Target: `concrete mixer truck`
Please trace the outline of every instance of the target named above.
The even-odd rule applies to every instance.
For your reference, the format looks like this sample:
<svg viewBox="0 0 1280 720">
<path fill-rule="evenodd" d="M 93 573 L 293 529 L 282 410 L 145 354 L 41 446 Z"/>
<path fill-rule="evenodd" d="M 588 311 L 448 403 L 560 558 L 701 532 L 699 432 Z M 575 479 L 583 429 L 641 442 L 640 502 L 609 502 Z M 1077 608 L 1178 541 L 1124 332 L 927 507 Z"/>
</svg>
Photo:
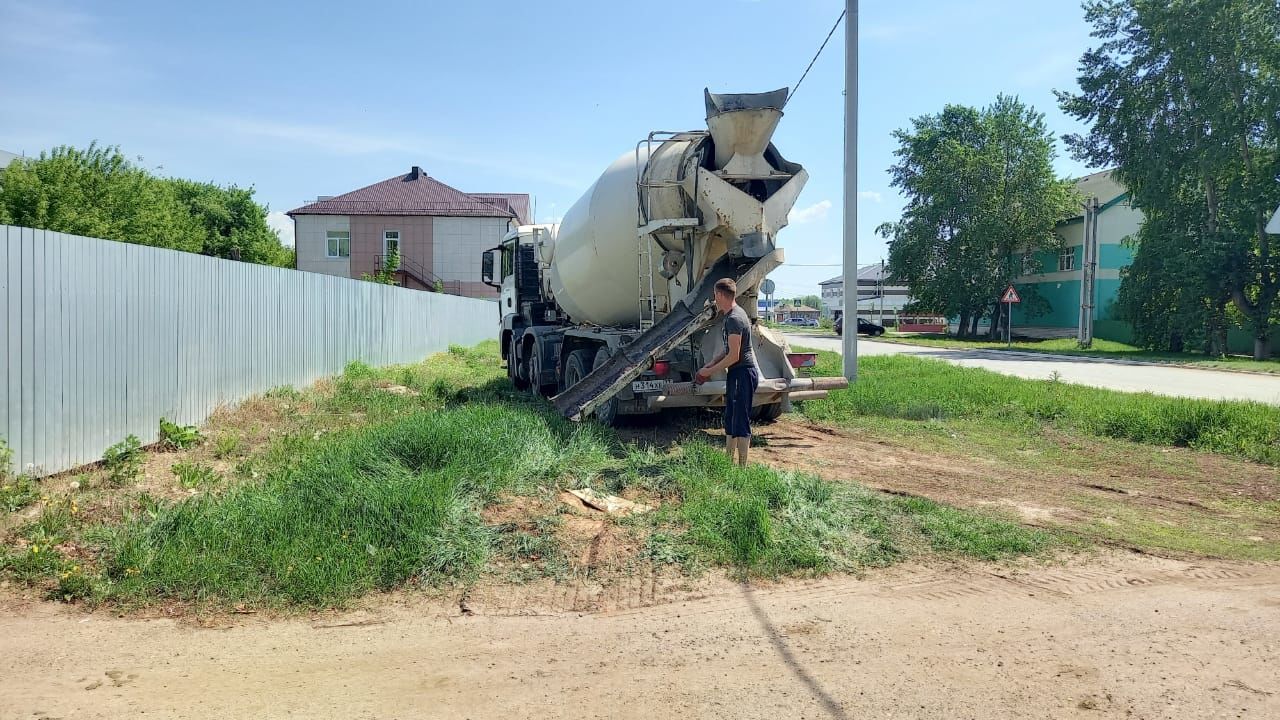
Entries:
<svg viewBox="0 0 1280 720">
<path fill-rule="evenodd" d="M 786 160 L 770 142 L 787 96 L 785 89 L 758 94 L 715 94 L 705 91 L 707 129 L 684 132 L 652 132 L 614 162 L 566 213 L 559 225 L 527 225 L 510 230 L 500 245 L 482 254 L 482 280 L 499 290 L 501 353 L 514 386 L 550 397 L 559 412 L 576 421 L 592 416 L 609 425 L 622 415 L 655 413 L 666 407 L 722 406 L 726 384 L 723 372 L 700 385 L 693 382 L 696 370 L 721 351 L 721 334 L 712 299 L 713 285 L 723 277 L 736 280 L 740 304 L 750 318 L 760 381 L 753 403 L 753 417 L 769 420 L 790 409 L 792 401 L 823 397 L 828 390 L 848 386 L 844 378 L 799 377 L 797 369 L 813 365 L 813 354 L 792 353 L 784 338 L 757 321 L 757 296 L 764 277 L 784 261 L 776 238 L 808 177 L 802 165 Z"/>
</svg>

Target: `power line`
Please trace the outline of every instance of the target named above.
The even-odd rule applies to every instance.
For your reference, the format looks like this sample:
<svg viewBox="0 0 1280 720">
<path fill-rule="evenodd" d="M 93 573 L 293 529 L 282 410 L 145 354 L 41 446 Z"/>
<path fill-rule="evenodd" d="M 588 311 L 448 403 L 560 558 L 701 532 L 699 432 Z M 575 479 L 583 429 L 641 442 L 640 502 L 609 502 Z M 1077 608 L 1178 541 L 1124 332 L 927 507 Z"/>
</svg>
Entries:
<svg viewBox="0 0 1280 720">
<path fill-rule="evenodd" d="M 841 12 L 828 35 L 819 48 L 801 76 L 794 86 L 784 102 L 784 107 L 794 95 L 824 49 L 840 23 L 845 17 L 847 9 Z"/>
</svg>

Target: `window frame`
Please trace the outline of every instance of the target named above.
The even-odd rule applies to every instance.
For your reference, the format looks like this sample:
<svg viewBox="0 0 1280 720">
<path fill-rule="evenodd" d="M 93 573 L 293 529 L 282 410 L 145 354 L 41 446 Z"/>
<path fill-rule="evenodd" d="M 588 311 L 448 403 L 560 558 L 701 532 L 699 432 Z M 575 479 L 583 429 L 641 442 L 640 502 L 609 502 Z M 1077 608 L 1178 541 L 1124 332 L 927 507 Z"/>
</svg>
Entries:
<svg viewBox="0 0 1280 720">
<path fill-rule="evenodd" d="M 350 231 L 328 230 L 326 233 L 326 259 L 349 259 L 351 254 L 351 242 Z M 343 239 L 346 243 L 345 254 L 343 252 Z"/>
<path fill-rule="evenodd" d="M 398 269 L 403 260 L 402 237 L 400 230 L 384 230 L 382 243 L 383 255 L 384 258 L 390 255 L 388 241 L 393 238 L 388 237 L 393 234 L 395 235 L 394 239 L 397 251 Z"/>
<path fill-rule="evenodd" d="M 1058 255 L 1058 272 L 1074 272 L 1076 269 L 1075 250 L 1074 246 L 1063 249 Z"/>
</svg>

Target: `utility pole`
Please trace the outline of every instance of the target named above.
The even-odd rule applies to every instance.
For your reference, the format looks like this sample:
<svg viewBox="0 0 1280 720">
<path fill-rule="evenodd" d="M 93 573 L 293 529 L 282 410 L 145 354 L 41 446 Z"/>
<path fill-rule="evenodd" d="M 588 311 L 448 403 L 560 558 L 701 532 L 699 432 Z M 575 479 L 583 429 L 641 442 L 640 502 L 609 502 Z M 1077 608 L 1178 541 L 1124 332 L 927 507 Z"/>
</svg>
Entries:
<svg viewBox="0 0 1280 720">
<path fill-rule="evenodd" d="M 844 223 L 843 272 L 844 278 L 842 350 L 844 375 L 851 383 L 857 379 L 857 303 L 858 297 L 857 272 L 857 165 L 858 55 L 858 0 L 846 0 L 845 37 L 844 158 Z"/>
<path fill-rule="evenodd" d="M 885 297 L 884 280 L 884 261 L 882 257 L 880 265 L 880 273 L 878 278 L 877 289 L 879 296 L 879 315 L 878 324 L 883 327 L 884 325 L 884 301 Z"/>
<path fill-rule="evenodd" d="M 1097 229 L 1097 217 L 1100 208 L 1097 197 L 1091 197 L 1084 205 L 1084 240 L 1082 249 L 1081 290 L 1080 311 L 1078 333 L 1078 344 L 1081 349 L 1091 348 L 1093 338 L 1096 273 L 1098 248 Z"/>
</svg>

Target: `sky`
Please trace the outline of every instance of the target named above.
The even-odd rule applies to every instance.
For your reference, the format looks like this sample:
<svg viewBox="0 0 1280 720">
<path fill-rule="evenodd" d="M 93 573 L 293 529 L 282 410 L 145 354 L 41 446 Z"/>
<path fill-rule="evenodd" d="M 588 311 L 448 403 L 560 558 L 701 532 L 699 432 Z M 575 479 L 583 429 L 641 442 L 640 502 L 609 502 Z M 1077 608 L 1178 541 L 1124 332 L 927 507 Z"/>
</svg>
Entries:
<svg viewBox="0 0 1280 720">
<path fill-rule="evenodd" d="M 0 0 L 0 149 L 33 155 L 61 144 L 107 143 L 161 174 L 252 187 L 289 244 L 292 230 L 285 212 L 323 195 L 337 195 L 423 166 L 430 175 L 465 192 L 530 192 L 539 222 L 557 221 L 608 165 L 651 131 L 705 128 L 702 92 L 761 92 L 794 85 L 843 8 L 842 0 L 691 0 L 679 6 L 596 0 L 521 2 L 247 2 L 189 3 L 134 1 Z M 874 228 L 899 217 L 904 200 L 888 185 L 897 129 L 952 102 L 983 107 L 1002 93 L 1016 95 L 1043 113 L 1056 136 L 1084 129 L 1059 111 L 1052 90 L 1074 90 L 1077 62 L 1092 40 L 1076 0 L 862 0 L 859 25 L 858 264 L 879 262 L 887 253 Z M 783 156 L 806 167 L 811 177 L 779 239 L 788 263 L 773 274 L 779 297 L 818 293 L 817 283 L 842 272 L 844 29 L 840 28 L 789 104 L 773 141 Z M 1089 173 L 1060 146 L 1054 168 L 1066 178 Z"/>
</svg>

